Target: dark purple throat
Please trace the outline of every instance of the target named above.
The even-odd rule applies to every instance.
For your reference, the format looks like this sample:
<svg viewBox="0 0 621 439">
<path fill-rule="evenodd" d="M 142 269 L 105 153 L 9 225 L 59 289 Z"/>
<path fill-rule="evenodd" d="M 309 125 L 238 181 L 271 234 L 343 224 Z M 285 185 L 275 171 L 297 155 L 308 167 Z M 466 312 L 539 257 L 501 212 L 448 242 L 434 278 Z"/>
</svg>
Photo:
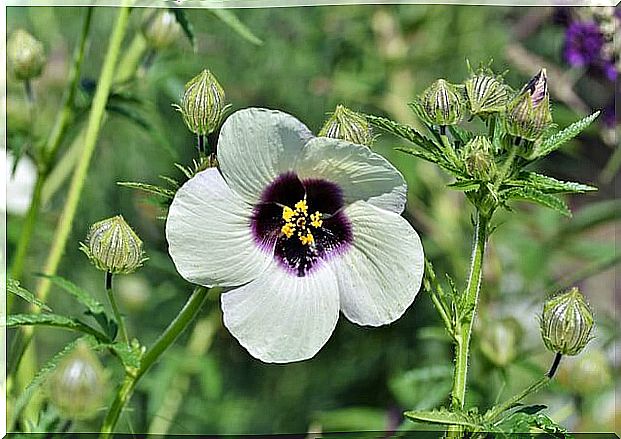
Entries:
<svg viewBox="0 0 621 439">
<path fill-rule="evenodd" d="M 274 251 L 274 257 L 285 268 L 299 277 L 305 276 L 327 259 L 343 251 L 351 244 L 353 237 L 351 223 L 342 210 L 344 205 L 342 191 L 338 185 L 323 179 L 309 179 L 301 180 L 293 171 L 279 175 L 263 192 L 260 202 L 255 206 L 251 220 L 252 233 L 257 244 L 266 251 Z M 291 209 L 290 218 L 286 215 L 286 207 Z"/>
</svg>

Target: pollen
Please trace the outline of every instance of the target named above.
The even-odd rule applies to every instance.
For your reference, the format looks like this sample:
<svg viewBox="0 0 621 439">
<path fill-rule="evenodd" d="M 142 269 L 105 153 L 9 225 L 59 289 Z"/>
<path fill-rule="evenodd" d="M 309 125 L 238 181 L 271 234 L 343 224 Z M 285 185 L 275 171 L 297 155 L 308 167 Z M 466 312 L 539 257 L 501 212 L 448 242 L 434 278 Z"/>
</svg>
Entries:
<svg viewBox="0 0 621 439">
<path fill-rule="evenodd" d="M 287 206 L 283 206 L 282 217 L 284 223 L 281 228 L 282 235 L 288 239 L 296 235 L 303 246 L 310 246 L 315 244 L 315 238 L 312 232 L 309 230 L 311 226 L 316 229 L 321 228 L 323 223 L 322 214 L 318 211 L 308 216 L 308 205 L 305 198 L 295 203 L 294 208 Z"/>
</svg>

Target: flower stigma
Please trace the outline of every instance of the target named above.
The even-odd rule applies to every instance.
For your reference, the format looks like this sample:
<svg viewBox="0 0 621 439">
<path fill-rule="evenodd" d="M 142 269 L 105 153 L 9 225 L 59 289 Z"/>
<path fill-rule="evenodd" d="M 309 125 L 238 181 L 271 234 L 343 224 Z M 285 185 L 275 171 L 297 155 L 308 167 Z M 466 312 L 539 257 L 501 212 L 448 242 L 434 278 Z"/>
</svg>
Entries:
<svg viewBox="0 0 621 439">
<path fill-rule="evenodd" d="M 305 198 L 297 202 L 292 209 L 290 206 L 283 206 L 282 218 L 285 222 L 281 228 L 281 232 L 287 239 L 291 238 L 296 234 L 302 245 L 306 245 L 310 246 L 314 244 L 315 240 L 310 227 L 317 229 L 321 228 L 323 223 L 322 214 L 318 211 L 308 216 L 308 206 Z"/>
</svg>

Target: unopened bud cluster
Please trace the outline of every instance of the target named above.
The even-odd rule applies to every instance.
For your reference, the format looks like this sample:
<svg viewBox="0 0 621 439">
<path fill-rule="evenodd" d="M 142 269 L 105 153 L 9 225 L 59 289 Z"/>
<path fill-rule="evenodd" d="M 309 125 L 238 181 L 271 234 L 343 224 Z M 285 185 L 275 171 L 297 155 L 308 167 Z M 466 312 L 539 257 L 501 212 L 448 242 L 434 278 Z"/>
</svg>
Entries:
<svg viewBox="0 0 621 439">
<path fill-rule="evenodd" d="M 353 143 L 367 146 L 371 145 L 374 139 L 370 124 L 364 116 L 347 108 L 342 105 L 338 105 L 332 115 L 325 123 L 319 133 L 319 136 L 340 139 Z"/>
<path fill-rule="evenodd" d="M 15 76 L 19 80 L 29 80 L 38 77 L 41 73 L 45 64 L 46 60 L 44 49 L 42 43 L 23 29 L 18 29 L 12 34 L 7 43 L 7 55 L 9 66 Z"/>
<path fill-rule="evenodd" d="M 133 272 L 141 266 L 146 259 L 144 254 L 142 241 L 127 223 L 122 216 L 118 215 L 95 223 L 90 228 L 85 241 L 80 247 L 94 265 L 99 269 L 111 274 L 127 274 Z"/>
<path fill-rule="evenodd" d="M 225 94 L 223 89 L 214 76 L 209 70 L 203 70 L 200 74 L 195 77 L 186 84 L 184 94 L 181 103 L 177 108 L 182 114 L 184 122 L 190 131 L 198 135 L 204 136 L 213 132 L 219 127 L 227 107 L 225 103 Z"/>
<path fill-rule="evenodd" d="M 577 288 L 573 288 L 552 298 L 545 303 L 540 321 L 541 334 L 547 350 L 564 355 L 573 356 L 581 352 L 590 340 L 593 323 L 593 315 L 583 296 Z"/>
</svg>

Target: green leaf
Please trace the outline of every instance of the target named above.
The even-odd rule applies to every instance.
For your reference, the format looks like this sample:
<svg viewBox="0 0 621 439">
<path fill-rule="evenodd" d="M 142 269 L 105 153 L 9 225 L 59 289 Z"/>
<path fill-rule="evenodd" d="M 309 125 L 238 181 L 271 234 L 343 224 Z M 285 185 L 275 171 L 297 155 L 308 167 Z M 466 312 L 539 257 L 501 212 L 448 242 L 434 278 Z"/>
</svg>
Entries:
<svg viewBox="0 0 621 439">
<path fill-rule="evenodd" d="M 468 414 L 453 412 L 445 408 L 438 409 L 429 411 L 427 410 L 422 410 L 408 411 L 404 413 L 405 417 L 414 421 L 433 424 L 450 425 L 459 425 L 468 427 L 476 430 L 479 426 L 478 423 L 473 421 Z"/>
<path fill-rule="evenodd" d="M 384 131 L 406 140 L 413 143 L 419 147 L 436 155 L 439 153 L 440 149 L 432 140 L 426 137 L 410 126 L 393 121 L 389 119 L 368 114 L 364 115 L 370 123 L 378 128 L 382 129 Z"/>
<path fill-rule="evenodd" d="M 453 366 L 449 364 L 417 368 L 407 371 L 396 376 L 389 381 L 389 387 L 402 406 L 411 407 L 415 409 L 425 409 L 434 407 L 443 402 L 449 394 L 452 384 L 452 380 Z M 442 328 L 439 328 L 445 337 L 446 339 L 446 334 Z"/>
<path fill-rule="evenodd" d="M 546 193 L 583 193 L 599 190 L 595 187 L 575 182 L 567 182 L 555 179 L 555 178 L 533 172 L 521 172 L 516 180 L 510 180 L 504 183 L 506 186 L 514 186 L 528 188 L 540 191 Z"/>
<path fill-rule="evenodd" d="M 464 180 L 455 182 L 446 186 L 449 188 L 466 192 L 480 189 L 481 181 L 479 180 L 468 179 L 470 180 Z"/>
<path fill-rule="evenodd" d="M 37 275 L 49 279 L 52 283 L 71 295 L 79 302 L 87 308 L 92 314 L 104 313 L 104 306 L 99 302 L 88 292 L 65 278 L 58 276 L 53 276 L 42 274 Z"/>
<path fill-rule="evenodd" d="M 15 314 L 7 316 L 6 321 L 6 326 L 10 328 L 21 326 L 47 326 L 61 328 L 75 331 L 94 336 L 99 340 L 106 342 L 110 341 L 107 336 L 96 329 L 76 319 L 71 318 L 55 314 L 47 313 L 39 314 Z"/>
<path fill-rule="evenodd" d="M 583 131 L 599 116 L 600 112 L 598 111 L 574 123 L 565 129 L 550 136 L 541 141 L 535 148 L 532 159 L 534 159 L 546 156 L 559 148 L 564 144 L 575 137 Z"/>
<path fill-rule="evenodd" d="M 173 200 L 175 193 L 173 190 L 150 184 L 137 182 L 117 182 L 117 185 L 124 187 L 141 190 L 141 191 L 152 194 L 162 197 L 166 200 Z"/>
<path fill-rule="evenodd" d="M 7 292 L 18 296 L 31 304 L 36 306 L 46 311 L 51 312 L 51 308 L 49 307 L 43 302 L 36 298 L 34 294 L 20 286 L 20 284 L 18 281 L 8 277 L 7 284 Z"/>
<path fill-rule="evenodd" d="M 259 38 L 242 22 L 239 19 L 232 11 L 225 9 L 210 9 L 209 11 L 241 37 L 250 43 L 258 46 L 263 44 L 263 41 Z"/>
<path fill-rule="evenodd" d="M 566 429 L 556 423 L 544 414 L 538 413 L 532 414 L 525 412 L 518 411 L 511 414 L 495 425 L 500 430 L 507 434 L 518 433 L 547 433 L 559 438 L 567 438 L 572 437 Z"/>
<path fill-rule="evenodd" d="M 122 362 L 126 370 L 130 373 L 136 373 L 140 367 L 142 356 L 144 351 L 136 339 L 134 340 L 130 346 L 125 342 L 118 342 L 111 345 L 110 347 L 115 354 Z"/>
<path fill-rule="evenodd" d="M 553 195 L 544 193 L 532 188 L 514 188 L 505 191 L 501 194 L 507 199 L 518 199 L 533 202 L 552 209 L 567 217 L 571 217 L 571 213 L 564 201 Z"/>
<path fill-rule="evenodd" d="M 194 32 L 192 24 L 189 21 L 186 14 L 184 9 L 176 8 L 168 8 L 175 16 L 177 22 L 178 22 L 187 38 L 191 46 L 194 51 L 196 50 L 196 41 Z"/>
</svg>

